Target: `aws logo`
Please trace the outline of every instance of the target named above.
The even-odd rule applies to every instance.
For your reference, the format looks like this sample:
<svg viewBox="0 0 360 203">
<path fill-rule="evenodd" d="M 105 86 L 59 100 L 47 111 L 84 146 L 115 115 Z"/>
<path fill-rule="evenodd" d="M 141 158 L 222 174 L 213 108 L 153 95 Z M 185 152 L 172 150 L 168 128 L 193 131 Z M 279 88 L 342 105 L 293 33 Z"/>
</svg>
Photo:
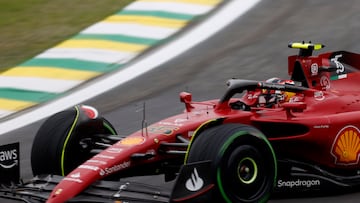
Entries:
<svg viewBox="0 0 360 203">
<path fill-rule="evenodd" d="M 0 178 L 1 182 L 7 183 L 14 182 L 19 182 L 20 172 L 20 165 L 19 158 L 20 160 L 19 142 L 0 146 Z"/>
<path fill-rule="evenodd" d="M 3 169 L 8 169 L 13 167 L 17 165 L 18 163 L 18 153 L 16 149 L 12 149 L 14 150 L 4 151 L 0 151 L 0 167 L 5 168 Z"/>
<path fill-rule="evenodd" d="M 360 143 L 360 131 L 357 127 L 349 125 L 340 130 L 335 139 L 331 150 L 331 154 L 335 157 L 335 164 L 342 165 L 354 165 L 359 163 Z"/>
</svg>

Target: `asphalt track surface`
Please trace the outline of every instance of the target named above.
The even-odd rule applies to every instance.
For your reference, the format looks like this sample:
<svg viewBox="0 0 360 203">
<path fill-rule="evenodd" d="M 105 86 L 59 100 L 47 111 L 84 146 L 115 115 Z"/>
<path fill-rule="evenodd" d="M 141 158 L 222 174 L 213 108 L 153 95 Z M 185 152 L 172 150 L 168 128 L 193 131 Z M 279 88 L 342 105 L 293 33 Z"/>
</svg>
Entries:
<svg viewBox="0 0 360 203">
<path fill-rule="evenodd" d="M 106 118 L 111 121 L 120 134 L 129 134 L 141 127 L 142 113 L 136 112 L 146 101 L 146 120 L 151 123 L 181 111 L 185 108 L 179 101 L 178 93 L 185 90 L 193 93 L 193 100 L 204 100 L 220 97 L 226 88 L 225 83 L 228 78 L 239 78 L 261 80 L 277 76 L 287 78 L 287 56 L 298 52 L 287 48 L 288 41 L 296 41 L 309 40 L 327 45 L 322 51 L 345 50 L 355 52 L 360 52 L 360 1 L 352 0 L 343 1 L 331 0 L 264 0 L 243 16 L 219 33 L 201 44 L 158 68 L 139 77 L 125 84 L 84 103 L 97 107 Z M 20 141 L 21 149 L 21 174 L 24 179 L 31 178 L 30 154 L 32 139 L 43 120 L 22 128 L 0 136 L 0 143 L 5 144 Z M 274 199 L 269 202 L 360 202 L 360 192 L 326 197 L 314 197 Z M 146 177 L 141 180 L 156 184 L 163 184 L 160 177 Z"/>
</svg>

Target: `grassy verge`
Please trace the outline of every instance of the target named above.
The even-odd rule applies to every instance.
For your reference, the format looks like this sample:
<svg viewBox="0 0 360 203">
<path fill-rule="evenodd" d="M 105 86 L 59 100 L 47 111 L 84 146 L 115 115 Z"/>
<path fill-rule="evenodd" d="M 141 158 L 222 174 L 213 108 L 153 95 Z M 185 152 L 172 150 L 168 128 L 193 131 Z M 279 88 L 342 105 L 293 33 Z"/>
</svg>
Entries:
<svg viewBox="0 0 360 203">
<path fill-rule="evenodd" d="M 70 37 L 87 27 L 103 19 L 108 16 L 113 14 L 135 0 L 0 0 L 0 71 L 2 71 L 15 66 Z"/>
</svg>

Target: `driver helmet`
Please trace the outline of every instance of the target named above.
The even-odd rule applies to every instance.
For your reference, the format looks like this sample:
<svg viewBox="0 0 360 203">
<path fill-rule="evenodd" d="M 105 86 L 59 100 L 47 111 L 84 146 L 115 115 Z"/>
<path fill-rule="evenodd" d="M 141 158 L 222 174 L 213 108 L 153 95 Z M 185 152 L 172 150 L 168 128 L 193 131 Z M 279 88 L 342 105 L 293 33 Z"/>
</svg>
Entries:
<svg viewBox="0 0 360 203">
<path fill-rule="evenodd" d="M 264 105 L 267 106 L 285 102 L 288 102 L 290 99 L 291 98 L 297 94 L 293 92 L 282 91 L 280 90 L 271 90 L 263 89 L 262 92 L 262 94 L 264 97 L 259 98 L 259 103 Z M 295 85 L 294 81 L 292 80 L 276 78 L 275 76 L 275 78 L 271 78 L 265 81 L 268 83 L 284 84 Z"/>
</svg>

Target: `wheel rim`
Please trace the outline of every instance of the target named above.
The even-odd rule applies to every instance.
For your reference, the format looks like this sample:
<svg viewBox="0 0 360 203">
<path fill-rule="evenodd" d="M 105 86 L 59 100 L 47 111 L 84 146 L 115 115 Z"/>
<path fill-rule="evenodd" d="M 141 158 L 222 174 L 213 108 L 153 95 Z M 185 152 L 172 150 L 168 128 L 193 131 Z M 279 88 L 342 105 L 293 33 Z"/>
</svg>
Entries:
<svg viewBox="0 0 360 203">
<path fill-rule="evenodd" d="M 239 163 L 237 168 L 237 172 L 239 180 L 244 184 L 249 184 L 253 183 L 256 179 L 258 174 L 258 169 L 255 160 L 249 157 L 244 157 Z"/>
<path fill-rule="evenodd" d="M 266 193 L 265 189 L 269 181 L 269 173 L 266 166 L 267 166 L 266 161 L 262 156 L 260 151 L 253 147 L 249 145 L 244 145 L 239 147 L 226 156 L 230 156 L 227 162 L 223 166 L 221 170 L 218 170 L 218 181 L 220 181 L 223 193 L 223 198 L 225 195 L 226 202 L 232 202 L 234 199 L 237 202 L 262 202 L 262 196 Z M 221 175 L 221 171 L 228 171 Z"/>
</svg>

